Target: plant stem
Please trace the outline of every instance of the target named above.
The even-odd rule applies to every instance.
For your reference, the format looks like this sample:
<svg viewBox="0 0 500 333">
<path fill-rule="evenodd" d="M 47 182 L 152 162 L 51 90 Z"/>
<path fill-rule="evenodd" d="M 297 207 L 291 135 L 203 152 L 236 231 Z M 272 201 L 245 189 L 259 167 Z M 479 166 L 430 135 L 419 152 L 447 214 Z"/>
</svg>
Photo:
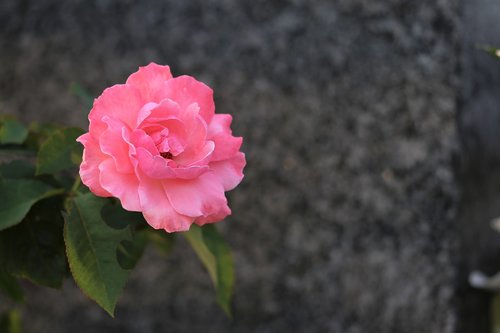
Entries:
<svg viewBox="0 0 500 333">
<path fill-rule="evenodd" d="M 78 177 L 76 177 L 72 187 L 70 191 L 72 195 L 73 194 L 77 194 L 78 187 L 79 187 L 81 183 L 81 179 L 79 175 L 76 176 Z"/>
</svg>

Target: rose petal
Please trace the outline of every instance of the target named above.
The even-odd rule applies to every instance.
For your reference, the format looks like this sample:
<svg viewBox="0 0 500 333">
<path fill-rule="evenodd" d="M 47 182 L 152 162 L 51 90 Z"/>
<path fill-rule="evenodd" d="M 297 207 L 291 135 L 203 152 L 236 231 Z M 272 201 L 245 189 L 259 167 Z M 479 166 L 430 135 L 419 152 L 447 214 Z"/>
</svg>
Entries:
<svg viewBox="0 0 500 333">
<path fill-rule="evenodd" d="M 102 118 L 106 116 L 110 118 L 120 120 L 131 129 L 135 128 L 137 120 L 138 114 L 144 104 L 139 91 L 134 87 L 130 85 L 115 85 L 109 88 L 108 88 L 96 99 L 88 117 L 90 122 L 89 131 L 94 138 L 98 140 L 102 133 L 107 127 L 105 123 L 103 123 Z"/>
<path fill-rule="evenodd" d="M 129 139 L 129 134 L 130 130 L 121 121 L 104 116 L 102 120 L 109 127 L 102 134 L 99 140 L 100 147 L 102 152 L 112 157 L 115 163 L 117 171 L 121 173 L 131 173 L 134 169 L 129 156 L 129 145 L 127 142 Z"/>
<path fill-rule="evenodd" d="M 224 206 L 216 213 L 212 214 L 205 217 L 200 217 L 195 220 L 195 223 L 200 226 L 204 225 L 205 224 L 213 223 L 221 221 L 229 215 L 231 214 L 231 211 L 228 206 Z"/>
<path fill-rule="evenodd" d="M 233 189 L 240 183 L 244 176 L 242 171 L 246 164 L 245 154 L 240 152 L 233 157 L 229 159 L 221 161 L 211 162 L 210 164 L 210 168 L 213 173 L 218 179 L 218 181 L 224 186 L 224 191 L 228 191 Z"/>
<path fill-rule="evenodd" d="M 83 184 L 85 184 L 95 194 L 99 196 L 108 197 L 112 195 L 102 187 L 99 182 L 100 171 L 98 167 L 100 163 L 109 158 L 101 152 L 98 144 L 89 133 L 86 133 L 77 138 L 77 141 L 84 145 L 83 157 L 79 172 Z"/>
<path fill-rule="evenodd" d="M 152 62 L 148 66 L 139 67 L 138 71 L 130 75 L 126 82 L 126 83 L 135 87 L 139 90 L 143 99 L 148 101 L 152 101 L 151 97 L 155 95 L 159 88 L 160 89 L 163 82 L 172 78 L 169 66 L 162 66 Z"/>
<path fill-rule="evenodd" d="M 222 186 L 218 181 L 217 177 L 208 171 L 197 178 L 189 180 L 182 180 L 176 179 L 163 181 L 164 187 L 170 202 L 176 211 L 184 215 L 194 217 L 206 216 L 217 213 L 225 206 L 227 206 L 227 201 L 224 194 L 224 190 Z"/>
<path fill-rule="evenodd" d="M 176 156 L 184 151 L 185 147 L 188 143 L 189 138 L 193 135 L 190 127 L 180 117 L 181 111 L 178 104 L 169 99 L 165 99 L 155 107 L 149 110 L 149 115 L 145 117 L 140 126 L 143 130 L 153 137 L 160 152 L 164 152 L 169 151 L 172 155 Z M 158 140 L 164 133 L 168 133 L 163 140 Z M 206 129 L 204 133 L 206 137 Z M 167 146 L 169 149 L 165 150 Z"/>
<path fill-rule="evenodd" d="M 215 149 L 212 157 L 212 161 L 217 161 L 226 159 L 231 157 L 235 155 L 239 150 L 241 146 L 242 142 L 242 138 L 232 136 L 232 132 L 230 128 L 230 125 L 232 121 L 232 116 L 228 114 L 216 114 L 209 125 L 208 130 L 208 139 L 215 141 Z"/>
<path fill-rule="evenodd" d="M 179 117 L 182 121 L 188 134 L 187 139 L 187 145 L 189 149 L 198 149 L 202 147 L 207 137 L 207 125 L 205 121 L 199 114 L 199 108 L 198 104 L 194 103 L 189 105 Z"/>
<path fill-rule="evenodd" d="M 172 119 L 177 119 L 181 111 L 180 106 L 176 102 L 168 98 L 163 100 L 159 103 L 149 103 L 144 106 L 141 110 L 138 119 L 138 126 L 141 127 L 147 126 L 149 124 L 151 125 L 160 124 L 162 121 Z"/>
<path fill-rule="evenodd" d="M 136 123 L 137 128 L 145 119 L 151 115 L 153 109 L 155 109 L 158 105 L 158 103 L 150 102 L 148 102 L 141 108 L 138 114 L 138 115 Z"/>
<path fill-rule="evenodd" d="M 140 129 L 136 129 L 131 133 L 130 138 L 130 142 L 132 145 L 130 153 L 134 155 L 137 155 L 136 151 L 139 147 L 143 148 L 149 152 L 150 154 L 154 156 L 159 154 L 159 152 L 154 143 L 151 137 L 144 132 L 144 131 Z"/>
<path fill-rule="evenodd" d="M 141 204 L 141 209 L 145 218 L 149 225 L 156 229 L 164 229 L 168 232 L 184 231 L 188 231 L 194 219 L 181 214 L 174 210 L 168 199 L 161 182 L 156 180 L 152 180 L 147 177 L 141 177 L 141 179 L 138 191 Z"/>
<path fill-rule="evenodd" d="M 178 103 L 182 109 L 186 109 L 190 104 L 197 103 L 200 108 L 199 114 L 203 117 L 207 124 L 210 122 L 214 114 L 215 108 L 212 89 L 203 83 L 189 76 L 178 76 L 180 77 L 173 78 L 163 83 L 161 88 L 157 91 L 153 101 L 160 101 L 166 98 L 168 98 Z"/>
<path fill-rule="evenodd" d="M 147 176 L 155 179 L 174 178 L 175 174 L 172 169 L 168 165 L 168 161 L 159 155 L 154 156 L 148 151 L 142 147 L 138 147 L 137 150 L 138 165 L 142 172 L 144 172 Z"/>
<path fill-rule="evenodd" d="M 215 146 L 214 141 L 208 141 L 204 143 L 202 148 L 197 150 L 187 149 L 181 154 L 176 157 L 175 160 L 179 165 L 184 166 L 202 165 L 206 165 L 210 162 Z"/>
<path fill-rule="evenodd" d="M 77 139 L 84 145 L 84 155 L 80 170 L 82 180 L 97 195 L 118 197 L 124 209 L 142 212 L 146 220 L 153 228 L 164 229 L 169 232 L 188 230 L 193 222 L 201 225 L 222 220 L 231 213 L 224 192 L 233 188 L 242 181 L 245 155 L 239 151 L 243 139 L 233 136 L 230 127 L 232 119 L 230 115 L 214 115 L 215 109 L 212 90 L 204 84 L 189 76 L 172 78 L 169 67 L 151 63 L 130 76 L 125 85 L 116 85 L 107 89 L 95 101 L 89 116 L 89 133 Z"/>
<path fill-rule="evenodd" d="M 200 166 L 196 165 L 191 167 L 175 167 L 169 166 L 172 162 L 158 155 L 154 156 L 144 148 L 139 147 L 137 150 L 137 157 L 139 162 L 139 166 L 142 172 L 147 176 L 154 179 L 173 179 L 177 178 L 184 179 L 191 179 L 197 177 L 203 173 L 208 171 L 209 167 L 206 165 Z"/>
<path fill-rule="evenodd" d="M 138 192 L 139 182 L 136 175 L 132 173 L 130 174 L 125 174 L 118 172 L 112 159 L 109 159 L 99 164 L 100 175 L 100 179 L 99 179 L 101 186 L 115 197 L 119 198 L 124 209 L 131 211 L 141 211 L 141 207 Z"/>
</svg>

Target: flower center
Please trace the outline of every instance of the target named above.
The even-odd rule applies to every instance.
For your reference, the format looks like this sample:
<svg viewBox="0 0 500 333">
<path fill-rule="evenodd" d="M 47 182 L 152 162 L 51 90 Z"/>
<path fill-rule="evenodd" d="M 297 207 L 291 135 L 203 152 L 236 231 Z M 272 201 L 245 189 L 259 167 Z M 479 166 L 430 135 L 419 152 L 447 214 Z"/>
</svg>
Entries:
<svg viewBox="0 0 500 333">
<path fill-rule="evenodd" d="M 173 157 L 172 153 L 168 152 L 160 152 L 160 156 L 161 156 L 166 159 L 172 159 Z"/>
</svg>

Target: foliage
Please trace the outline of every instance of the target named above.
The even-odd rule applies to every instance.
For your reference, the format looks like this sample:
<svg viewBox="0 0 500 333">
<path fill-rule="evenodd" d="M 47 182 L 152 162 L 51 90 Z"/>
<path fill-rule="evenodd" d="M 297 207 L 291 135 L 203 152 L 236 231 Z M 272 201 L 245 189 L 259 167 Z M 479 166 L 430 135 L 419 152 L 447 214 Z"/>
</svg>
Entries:
<svg viewBox="0 0 500 333">
<path fill-rule="evenodd" d="M 218 303 L 228 315 L 231 315 L 230 307 L 230 303 L 234 282 L 234 277 L 232 257 L 229 249 L 213 225 L 208 225 L 202 228 L 196 226 L 192 226 L 189 232 L 183 233 L 208 271 L 216 290 Z"/>
<path fill-rule="evenodd" d="M 500 58 L 500 49 L 491 46 L 483 45 L 479 45 L 476 47 L 484 51 L 492 56 L 496 58 Z"/>
<path fill-rule="evenodd" d="M 21 316 L 18 310 L 10 310 L 2 315 L 0 318 L 0 332 L 9 333 L 21 333 L 22 331 Z"/>
<path fill-rule="evenodd" d="M 113 317 L 117 302 L 129 276 L 149 244 L 153 245 L 159 252 L 166 255 L 170 253 L 175 242 L 175 235 L 149 228 L 141 213 L 125 211 L 115 199 L 96 197 L 79 184 L 78 166 L 81 161 L 82 147 L 75 140 L 84 131 L 74 127 L 61 127 L 51 124 L 33 124 L 27 127 L 12 117 L 1 117 L 0 125 L 0 293 L 15 302 L 22 303 L 25 298 L 23 287 L 26 281 L 50 288 L 60 288 L 65 278 L 71 277 L 85 294 Z M 206 268 L 215 286 L 218 303 L 226 313 L 230 315 L 230 303 L 234 281 L 233 263 L 229 248 L 213 225 L 203 227 L 193 226 L 190 231 L 183 234 Z M 18 310 L 12 310 L 4 314 L 0 322 L 0 332 L 21 332 L 20 316 Z"/>
</svg>

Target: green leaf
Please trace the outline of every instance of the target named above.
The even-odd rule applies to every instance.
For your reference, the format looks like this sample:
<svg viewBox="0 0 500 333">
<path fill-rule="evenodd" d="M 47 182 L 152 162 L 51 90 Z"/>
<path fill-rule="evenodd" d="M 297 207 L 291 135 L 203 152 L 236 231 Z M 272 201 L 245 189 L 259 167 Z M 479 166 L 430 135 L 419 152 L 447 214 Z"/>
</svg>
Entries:
<svg viewBox="0 0 500 333">
<path fill-rule="evenodd" d="M 147 233 L 143 232 L 136 232 L 133 237 L 133 241 L 125 240 L 121 241 L 118 247 L 117 252 L 117 259 L 121 267 L 125 269 L 130 270 L 134 268 L 141 257 L 148 243 Z"/>
<path fill-rule="evenodd" d="M 29 126 L 29 132 L 28 137 L 25 143 L 27 147 L 34 151 L 38 151 L 40 147 L 53 133 L 61 128 L 61 126 L 56 124 L 48 123 L 42 123 L 32 122 Z"/>
<path fill-rule="evenodd" d="M 494 333 L 500 333 L 500 293 L 496 292 L 493 296 L 490 307 L 491 325 L 491 332 Z"/>
<path fill-rule="evenodd" d="M 101 210 L 101 215 L 105 223 L 109 226 L 115 229 L 119 229 L 130 228 L 134 229 L 139 226 L 146 225 L 143 215 L 141 213 L 128 211 L 122 208 L 119 202 L 108 200 Z M 120 243 L 117 250 L 117 259 L 122 268 L 130 270 L 133 269 L 141 257 L 149 240 L 147 231 L 148 229 L 138 231 L 134 232 L 132 241 L 129 240 L 125 240 Z"/>
<path fill-rule="evenodd" d="M 231 299 L 234 283 L 234 270 L 232 257 L 229 248 L 222 237 L 217 231 L 214 225 L 207 225 L 201 228 L 192 224 L 190 231 L 183 233 L 186 238 L 208 271 L 216 290 L 217 298 L 218 303 L 228 316 L 232 316 L 230 307 Z"/>
<path fill-rule="evenodd" d="M 33 165 L 23 160 L 16 160 L 0 165 L 0 177 L 6 179 L 29 179 L 34 177 L 35 173 L 35 169 Z"/>
<path fill-rule="evenodd" d="M 0 144 L 22 144 L 27 137 L 28 133 L 28 129 L 18 121 L 14 119 L 5 119 L 0 129 Z"/>
<path fill-rule="evenodd" d="M 60 196 L 42 200 L 34 205 L 21 223 L 0 233 L 1 249 L 6 270 L 14 276 L 27 279 L 37 284 L 54 288 L 60 288 L 68 270 L 63 237 L 63 230 L 64 222 L 61 213 L 63 207 L 64 197 Z"/>
<path fill-rule="evenodd" d="M 22 179 L 14 180 L 4 180 L 0 179 L 0 230 L 2 230 L 17 224 L 21 222 L 28 212 L 33 204 L 40 200 L 54 195 L 61 194 L 61 190 L 56 190 L 42 182 L 34 180 L 26 180 Z"/>
<path fill-rule="evenodd" d="M 176 235 L 167 233 L 163 230 L 143 229 L 142 230 L 136 231 L 133 236 L 133 241 L 126 240 L 121 242 L 117 250 L 117 258 L 122 268 L 130 270 L 134 268 L 142 256 L 145 249 L 149 243 L 152 243 L 163 256 L 169 254 L 173 247 Z"/>
<path fill-rule="evenodd" d="M 114 311 L 118 297 L 124 286 L 129 274 L 128 270 L 122 268 L 117 260 L 117 248 L 122 241 L 132 239 L 128 228 L 119 230 L 109 227 L 101 217 L 101 211 L 107 200 L 88 193 L 74 198 L 69 212 L 65 217 L 65 225 L 64 236 L 67 255 L 71 272 L 77 284 L 86 295 L 95 301 L 113 317 Z"/>
<path fill-rule="evenodd" d="M 24 294 L 23 290 L 16 279 L 16 278 L 11 275 L 0 265 L 0 289 L 8 296 L 17 302 L 22 302 L 24 299 Z"/>
<path fill-rule="evenodd" d="M 82 150 L 82 145 L 75 141 L 80 135 L 84 133 L 82 129 L 73 127 L 58 130 L 52 133 L 41 146 L 38 154 L 36 166 L 36 174 L 51 174 L 70 168 L 79 163 L 79 157 L 81 160 Z"/>
<path fill-rule="evenodd" d="M 101 215 L 106 224 L 111 227 L 115 229 L 122 229 L 130 226 L 134 227 L 146 223 L 142 214 L 138 212 L 133 212 L 123 209 L 119 203 L 113 203 L 109 201 L 102 207 Z"/>
<path fill-rule="evenodd" d="M 22 333 L 22 328 L 21 315 L 19 311 L 17 310 L 10 310 L 2 315 L 0 318 L 0 332 L 5 333 Z"/>
</svg>

